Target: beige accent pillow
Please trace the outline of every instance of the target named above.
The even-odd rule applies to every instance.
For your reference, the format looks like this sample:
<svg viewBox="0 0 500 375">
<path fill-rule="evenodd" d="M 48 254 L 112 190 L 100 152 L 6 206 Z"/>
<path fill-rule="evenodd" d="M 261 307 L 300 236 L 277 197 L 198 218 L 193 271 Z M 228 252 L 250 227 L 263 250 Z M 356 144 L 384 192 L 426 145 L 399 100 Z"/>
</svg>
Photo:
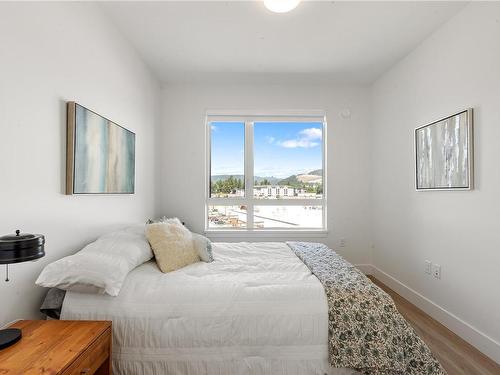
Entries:
<svg viewBox="0 0 500 375">
<path fill-rule="evenodd" d="M 201 261 L 197 251 L 194 246 L 191 232 L 186 228 L 182 224 L 178 219 L 172 219 L 167 222 L 154 223 L 146 226 L 146 236 L 154 252 L 157 264 L 162 272 L 167 273 L 181 268 L 193 263 Z"/>
</svg>

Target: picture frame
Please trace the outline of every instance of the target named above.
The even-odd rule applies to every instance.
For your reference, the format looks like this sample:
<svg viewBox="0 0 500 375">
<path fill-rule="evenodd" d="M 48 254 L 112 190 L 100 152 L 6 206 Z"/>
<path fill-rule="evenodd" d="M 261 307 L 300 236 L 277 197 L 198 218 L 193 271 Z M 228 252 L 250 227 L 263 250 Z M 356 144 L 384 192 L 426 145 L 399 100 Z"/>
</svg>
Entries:
<svg viewBox="0 0 500 375">
<path fill-rule="evenodd" d="M 415 187 L 417 191 L 456 190 L 472 190 L 474 181 L 473 168 L 474 157 L 473 126 L 473 109 L 469 108 L 454 114 L 415 129 Z"/>
<path fill-rule="evenodd" d="M 135 194 L 135 133 L 75 102 L 67 102 L 67 137 L 66 160 L 66 195 L 113 194 Z"/>
</svg>

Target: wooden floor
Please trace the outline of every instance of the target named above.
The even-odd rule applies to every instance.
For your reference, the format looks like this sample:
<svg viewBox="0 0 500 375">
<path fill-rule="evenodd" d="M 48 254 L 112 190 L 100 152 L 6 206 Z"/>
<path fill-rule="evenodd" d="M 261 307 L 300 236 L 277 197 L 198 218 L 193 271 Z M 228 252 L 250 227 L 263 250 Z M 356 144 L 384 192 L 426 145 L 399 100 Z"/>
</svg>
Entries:
<svg viewBox="0 0 500 375">
<path fill-rule="evenodd" d="M 419 335 L 426 343 L 443 366 L 449 375 L 500 375 L 500 366 L 451 331 L 382 283 L 373 277 L 369 276 L 371 280 L 389 294 L 395 302 L 399 311 L 413 327 Z"/>
</svg>

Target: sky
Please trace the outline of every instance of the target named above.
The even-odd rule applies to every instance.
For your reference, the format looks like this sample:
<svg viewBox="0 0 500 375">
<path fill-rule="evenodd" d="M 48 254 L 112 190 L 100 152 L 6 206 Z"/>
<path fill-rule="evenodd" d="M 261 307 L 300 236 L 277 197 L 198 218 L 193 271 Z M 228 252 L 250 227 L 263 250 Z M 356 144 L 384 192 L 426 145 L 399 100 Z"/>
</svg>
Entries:
<svg viewBox="0 0 500 375">
<path fill-rule="evenodd" d="M 305 173 L 322 168 L 322 123 L 318 122 L 254 122 L 254 175 L 261 177 L 275 177 L 284 178 L 291 175 Z M 211 157 L 212 175 L 230 174 L 244 175 L 244 122 L 211 122 Z"/>
</svg>

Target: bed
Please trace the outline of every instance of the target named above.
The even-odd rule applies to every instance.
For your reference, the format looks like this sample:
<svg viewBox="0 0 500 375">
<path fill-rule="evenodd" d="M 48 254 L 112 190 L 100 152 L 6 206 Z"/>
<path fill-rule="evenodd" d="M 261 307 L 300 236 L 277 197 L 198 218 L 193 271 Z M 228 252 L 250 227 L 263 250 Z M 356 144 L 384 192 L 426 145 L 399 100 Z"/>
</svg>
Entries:
<svg viewBox="0 0 500 375">
<path fill-rule="evenodd" d="M 114 297 L 103 295 L 67 292 L 61 312 L 61 319 L 113 320 L 113 368 L 115 374 L 234 375 L 238 374 L 335 375 L 360 374 L 354 369 L 329 367 L 328 358 L 328 307 L 324 287 L 286 243 L 269 242 L 265 243 L 212 243 L 215 262 L 193 264 L 175 272 L 164 274 L 160 272 L 154 261 L 147 262 L 130 272 L 118 296 Z"/>
<path fill-rule="evenodd" d="M 73 284 L 86 293 L 67 292 L 61 311 L 61 319 L 94 320 L 113 320 L 113 366 L 115 374 L 226 375 L 246 374 L 259 375 L 348 375 L 360 373 L 367 375 L 447 375 L 424 342 L 398 311 L 392 299 L 352 265 L 324 244 L 307 242 L 267 243 L 212 243 L 214 262 L 198 262 L 169 273 L 162 273 L 155 262 L 145 259 L 132 268 L 114 265 L 129 242 L 118 241 L 112 236 L 107 247 L 99 239 L 90 249 L 57 261 L 45 268 L 38 280 L 47 280 L 46 273 L 65 280 L 66 273 L 86 282 Z M 126 272 L 121 279 L 119 294 L 96 294 L 93 290 L 98 275 L 112 275 L 123 268 Z M 143 250 L 150 253 L 149 245 L 143 244 Z M 82 271 L 79 264 L 85 265 L 87 272 Z M 89 293 L 86 283 L 93 283 Z M 98 262 L 107 260 L 107 267 Z M 82 259 L 91 257 L 85 264 Z"/>
</svg>

